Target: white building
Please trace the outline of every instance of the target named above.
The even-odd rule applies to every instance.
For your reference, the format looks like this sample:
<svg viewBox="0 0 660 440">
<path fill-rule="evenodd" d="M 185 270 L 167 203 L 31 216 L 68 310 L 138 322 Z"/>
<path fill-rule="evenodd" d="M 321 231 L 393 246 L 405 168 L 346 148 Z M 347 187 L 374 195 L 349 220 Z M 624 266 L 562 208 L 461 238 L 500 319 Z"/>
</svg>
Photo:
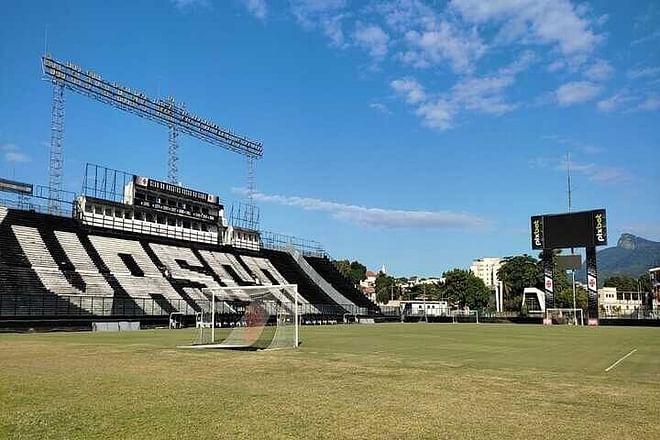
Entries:
<svg viewBox="0 0 660 440">
<path fill-rule="evenodd" d="M 431 317 L 442 316 L 448 316 L 450 312 L 448 302 L 444 300 L 438 301 L 428 301 L 413 300 L 409 301 L 400 301 L 398 302 L 402 315 L 407 316 L 416 316 L 420 317 L 427 316 Z"/>
<path fill-rule="evenodd" d="M 499 280 L 497 276 L 497 272 L 504 262 L 505 260 L 499 257 L 487 257 L 473 260 L 470 270 L 474 275 L 481 279 L 487 287 L 494 290 L 499 283 Z"/>
<path fill-rule="evenodd" d="M 642 308 L 644 293 L 634 292 L 618 292 L 616 287 L 604 287 L 598 290 L 599 302 L 600 309 L 606 314 L 611 315 L 630 315 L 635 313 Z"/>
<path fill-rule="evenodd" d="M 505 258 L 495 257 L 486 257 L 473 260 L 470 270 L 473 274 L 482 280 L 489 289 L 495 292 L 496 311 L 503 311 L 503 286 L 497 276 L 497 272 L 506 260 Z"/>
</svg>

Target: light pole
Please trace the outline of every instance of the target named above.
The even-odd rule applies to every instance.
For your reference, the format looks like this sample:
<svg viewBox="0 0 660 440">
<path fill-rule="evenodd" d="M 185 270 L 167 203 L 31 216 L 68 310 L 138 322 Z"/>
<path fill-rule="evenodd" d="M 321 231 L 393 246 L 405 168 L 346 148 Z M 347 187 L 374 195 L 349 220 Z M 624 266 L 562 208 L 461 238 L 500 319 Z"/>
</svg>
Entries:
<svg viewBox="0 0 660 440">
<path fill-rule="evenodd" d="M 575 274 L 575 269 L 573 268 L 571 272 L 572 272 L 572 285 L 573 301 L 574 325 L 577 325 L 576 303 L 576 295 Z"/>
</svg>

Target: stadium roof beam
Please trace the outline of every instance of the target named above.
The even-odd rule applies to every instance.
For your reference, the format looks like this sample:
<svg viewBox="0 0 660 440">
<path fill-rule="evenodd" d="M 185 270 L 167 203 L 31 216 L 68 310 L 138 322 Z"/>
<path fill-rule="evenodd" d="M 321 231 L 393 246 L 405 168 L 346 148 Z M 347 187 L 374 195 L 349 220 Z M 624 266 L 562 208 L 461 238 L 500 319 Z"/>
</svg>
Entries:
<svg viewBox="0 0 660 440">
<path fill-rule="evenodd" d="M 181 132 L 206 142 L 243 155 L 250 160 L 260 159 L 263 155 L 263 147 L 261 142 L 254 141 L 230 131 L 213 122 L 188 112 L 172 98 L 164 99 L 154 99 L 143 93 L 103 79 L 100 75 L 90 71 L 84 71 L 77 65 L 56 60 L 49 55 L 43 55 L 42 60 L 43 78 L 53 83 L 56 88 L 65 88 L 120 109 L 153 121 L 165 126 L 170 130 L 169 141 L 168 181 L 176 184 L 178 171 L 178 160 L 176 140 L 177 134 Z M 50 144 L 54 144 L 56 152 L 61 157 L 61 136 L 54 136 L 55 140 Z M 51 174 L 57 170 L 56 180 L 61 181 L 61 162 L 51 167 Z M 57 134 L 64 130 L 58 126 Z M 53 190 L 58 192 L 59 187 Z"/>
</svg>

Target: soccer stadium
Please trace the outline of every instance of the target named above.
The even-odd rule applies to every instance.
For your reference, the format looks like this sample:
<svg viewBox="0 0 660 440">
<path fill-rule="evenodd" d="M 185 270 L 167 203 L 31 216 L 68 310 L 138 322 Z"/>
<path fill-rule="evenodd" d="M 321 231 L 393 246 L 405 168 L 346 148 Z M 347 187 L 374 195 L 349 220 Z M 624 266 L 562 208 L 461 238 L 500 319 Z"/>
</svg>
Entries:
<svg viewBox="0 0 660 440">
<path fill-rule="evenodd" d="M 142 92 L 48 51 L 57 37 L 33 61 L 25 83 L 49 97 L 35 124 L 48 129 L 49 141 L 29 159 L 24 150 L 3 140 L 19 122 L 0 125 L 0 151 L 7 167 L 0 170 L 0 439 L 191 438 L 274 439 L 322 438 L 435 439 L 544 438 L 653 439 L 660 438 L 660 248 L 657 243 L 624 232 L 615 247 L 605 248 L 620 224 L 623 208 L 578 186 L 578 196 L 591 199 L 575 208 L 571 178 L 596 184 L 615 172 L 562 159 L 558 165 L 534 165 L 533 175 L 561 172 L 559 208 L 552 198 L 527 203 L 521 188 L 517 224 L 525 225 L 521 256 L 474 259 L 470 270 L 448 269 L 439 277 L 394 277 L 383 268 L 376 272 L 349 258 L 369 258 L 360 247 L 371 238 L 380 258 L 388 257 L 377 242 L 389 238 L 403 256 L 393 264 L 422 266 L 430 258 L 410 234 L 426 235 L 431 228 L 447 234 L 442 259 L 475 244 L 489 252 L 519 252 L 521 245 L 505 243 L 508 225 L 493 227 L 466 209 L 425 211 L 365 207 L 300 197 L 269 196 L 257 190 L 257 165 L 272 186 L 296 173 L 291 162 L 273 179 L 264 155 L 287 154 L 229 127 L 230 122 L 199 116 L 194 99 Z M 276 6 L 260 1 L 236 1 L 233 5 L 201 1 L 174 1 L 151 8 L 201 23 L 215 13 L 233 11 L 236 20 L 275 27 L 294 19 L 304 33 L 321 31 L 333 51 L 367 47 L 371 61 L 359 78 L 379 74 L 396 44 L 395 29 L 436 19 L 445 40 L 465 25 L 476 39 L 477 26 L 491 14 L 476 2 L 452 1 L 441 7 L 431 2 L 375 2 L 349 11 L 343 2 L 291 1 L 286 7 L 291 17 L 276 19 Z M 476 109 L 500 116 L 513 110 L 493 88 L 476 104 L 477 77 L 472 68 L 444 53 L 451 68 L 471 84 L 471 93 L 455 84 L 452 97 L 433 98 L 408 76 L 390 82 L 427 128 L 449 130 L 455 123 L 431 124 L 446 99 L 453 116 Z M 115 149 L 76 148 L 74 166 L 68 162 L 69 146 L 81 141 L 94 146 L 96 128 L 74 122 L 98 111 L 116 131 L 167 130 L 166 149 L 122 161 L 140 147 L 119 146 Z M 565 15 L 587 22 L 589 12 L 562 0 L 563 10 L 539 1 L 525 13 L 504 4 L 493 24 L 514 13 L 533 33 L 545 16 Z M 559 44 L 552 53 L 567 51 L 567 72 L 594 56 L 546 33 L 535 37 L 535 44 Z M 337 226 L 324 244 L 307 235 L 307 223 L 324 220 L 292 211 L 330 212 Z M 499 69 L 489 83 L 510 82 L 539 56 L 524 52 L 523 60 Z M 283 203 L 287 233 L 272 232 L 260 203 Z M 352 34 L 341 34 L 341 24 L 359 14 L 383 18 L 391 37 L 384 38 L 373 25 L 357 20 Z M 421 70 L 438 60 L 409 51 L 395 59 Z M 0 101 L 28 91 L 8 92 L 16 77 L 8 67 L 2 73 Z M 342 186 L 333 179 L 303 182 L 293 178 L 296 189 Z M 37 17 L 19 5 L 11 5 L 8 18 Z M 491 44 L 503 44 L 518 31 L 507 25 Z M 393 113 L 384 103 L 369 106 L 393 124 Z M 357 235 L 341 239 L 346 219 L 356 221 Z M 166 155 L 167 171 L 159 175 L 151 165 Z M 583 74 L 592 81 L 613 73 L 602 69 Z M 402 41 L 430 42 L 409 29 Z M 221 161 L 213 176 L 200 163 Z M 19 51 L 2 42 L 0 56 Z M 333 258 L 334 247 L 348 254 L 349 260 Z M 0 103 L 0 116 L 19 112 Z M 216 188 L 235 188 L 236 201 Z M 627 78 L 645 78 L 656 73 L 638 71 Z M 70 54 L 86 42 L 66 43 Z M 129 6 L 123 5 L 103 10 L 111 15 Z M 593 33 L 608 21 L 593 19 Z M 585 145 L 560 141 L 581 152 Z M 660 205 L 654 198 L 648 211 L 657 212 Z M 244 169 L 230 169 L 238 156 Z M 276 139 L 283 127 L 270 125 Z M 96 15 L 100 4 L 81 14 Z M 206 62 L 183 50 L 195 63 Z M 170 87 L 178 94 L 190 88 Z M 232 108 L 221 113 L 232 120 Z M 195 154 L 185 144 L 195 141 Z"/>
</svg>

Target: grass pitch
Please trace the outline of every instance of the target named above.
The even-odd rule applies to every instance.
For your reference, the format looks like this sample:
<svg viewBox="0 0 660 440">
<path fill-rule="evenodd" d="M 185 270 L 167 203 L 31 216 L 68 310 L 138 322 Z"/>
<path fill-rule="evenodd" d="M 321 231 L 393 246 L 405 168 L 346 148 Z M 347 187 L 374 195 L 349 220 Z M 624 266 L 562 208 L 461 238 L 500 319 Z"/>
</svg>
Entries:
<svg viewBox="0 0 660 440">
<path fill-rule="evenodd" d="M 301 328 L 302 346 L 297 350 L 254 352 L 175 349 L 177 345 L 191 343 L 195 330 L 160 330 L 113 334 L 72 333 L 0 335 L 0 439 L 201 438 L 285 438 L 480 439 L 529 438 L 660 439 L 660 329 L 637 328 L 451 324 L 385 324 Z M 604 370 L 633 349 L 638 350 L 609 371 Z"/>
</svg>

